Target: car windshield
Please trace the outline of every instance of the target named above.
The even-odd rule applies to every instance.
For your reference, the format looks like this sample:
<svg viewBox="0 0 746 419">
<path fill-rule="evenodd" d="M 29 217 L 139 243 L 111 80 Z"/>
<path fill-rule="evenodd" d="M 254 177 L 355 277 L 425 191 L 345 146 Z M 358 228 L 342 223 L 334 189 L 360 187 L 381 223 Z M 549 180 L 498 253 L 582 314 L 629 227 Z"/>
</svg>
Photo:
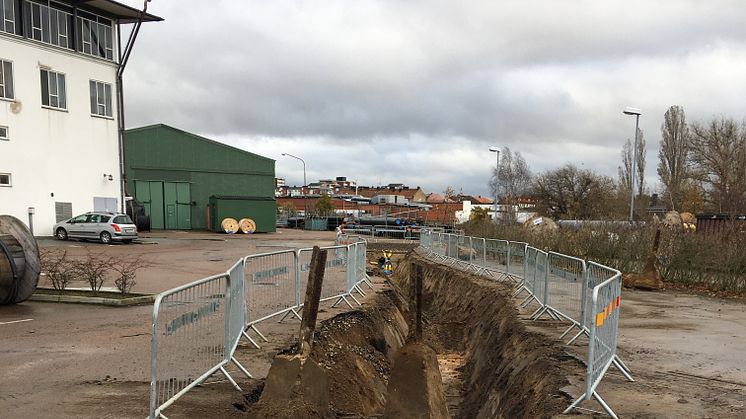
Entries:
<svg viewBox="0 0 746 419">
<path fill-rule="evenodd" d="M 134 224 L 130 217 L 126 215 L 119 215 L 114 218 L 113 222 L 117 224 Z"/>
</svg>

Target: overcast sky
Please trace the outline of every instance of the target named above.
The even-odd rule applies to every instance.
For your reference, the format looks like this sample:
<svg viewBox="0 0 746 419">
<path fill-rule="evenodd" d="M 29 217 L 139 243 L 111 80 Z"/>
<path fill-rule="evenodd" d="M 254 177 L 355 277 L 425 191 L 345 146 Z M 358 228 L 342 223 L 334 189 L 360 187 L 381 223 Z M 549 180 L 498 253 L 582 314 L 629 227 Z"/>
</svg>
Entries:
<svg viewBox="0 0 746 419">
<path fill-rule="evenodd" d="M 308 181 L 345 175 L 363 185 L 403 183 L 437 193 L 450 186 L 465 193 L 489 195 L 487 181 L 496 159 L 489 146 L 507 146 L 522 153 L 534 173 L 571 163 L 616 177 L 623 142 L 634 135 L 634 118 L 621 113 L 626 105 L 643 109 L 640 123 L 647 141 L 647 184 L 657 184 L 656 164 L 663 114 L 670 105 L 682 105 L 690 122 L 722 115 L 740 120 L 746 116 L 746 12 L 743 1 L 559 1 L 504 1 L 326 0 L 322 1 L 154 0 L 148 10 L 164 18 L 165 22 L 144 24 L 125 75 L 127 127 L 164 123 L 277 160 L 276 175 L 293 184 L 302 184 L 303 174 L 301 162 L 280 155 L 284 151 L 305 158 Z M 141 7 L 142 1 L 124 0 L 130 6 Z"/>
</svg>

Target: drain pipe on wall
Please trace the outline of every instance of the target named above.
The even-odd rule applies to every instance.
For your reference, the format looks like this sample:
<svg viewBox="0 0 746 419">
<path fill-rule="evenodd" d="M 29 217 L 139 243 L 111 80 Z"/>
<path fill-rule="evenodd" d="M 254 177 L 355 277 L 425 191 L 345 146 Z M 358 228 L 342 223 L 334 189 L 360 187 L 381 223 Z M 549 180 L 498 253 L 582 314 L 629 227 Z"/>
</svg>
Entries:
<svg viewBox="0 0 746 419">
<path fill-rule="evenodd" d="M 150 0 L 144 0 L 143 9 L 139 12 L 137 21 L 129 36 L 128 40 L 123 51 L 122 47 L 121 24 L 117 23 L 117 35 L 119 47 L 119 63 L 116 74 L 117 90 L 117 110 L 119 126 L 118 129 L 118 142 L 120 182 L 120 205 L 122 213 L 126 213 L 125 198 L 127 191 L 125 168 L 124 137 L 125 125 L 124 99 L 123 80 L 123 74 L 130 55 L 144 18 L 147 12 L 147 7 Z"/>
</svg>

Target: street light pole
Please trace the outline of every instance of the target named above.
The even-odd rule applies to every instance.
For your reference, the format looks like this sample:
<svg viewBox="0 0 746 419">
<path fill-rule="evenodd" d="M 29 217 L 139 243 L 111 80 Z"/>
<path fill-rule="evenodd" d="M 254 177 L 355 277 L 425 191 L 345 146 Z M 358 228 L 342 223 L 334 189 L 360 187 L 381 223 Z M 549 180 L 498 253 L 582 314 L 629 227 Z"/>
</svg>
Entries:
<svg viewBox="0 0 746 419">
<path fill-rule="evenodd" d="M 630 203 L 629 216 L 629 221 L 634 222 L 634 205 L 636 173 L 636 168 L 637 152 L 636 148 L 638 140 L 639 124 L 639 118 L 641 114 L 641 110 L 636 108 L 628 107 L 624 109 L 623 113 L 627 115 L 634 115 L 636 118 L 636 123 L 634 140 L 633 145 L 632 168 L 630 175 L 631 179 Z"/>
<path fill-rule="evenodd" d="M 499 176 L 499 161 L 500 149 L 497 147 L 490 147 L 488 151 L 496 153 L 496 163 L 495 180 L 494 203 L 494 221 L 497 222 L 498 204 L 498 193 L 497 189 Z"/>
<path fill-rule="evenodd" d="M 307 217 L 307 212 L 306 199 L 304 189 L 305 188 L 307 184 L 306 173 L 306 166 L 305 161 L 301 158 L 297 156 L 287 153 L 283 153 L 280 155 L 291 157 L 301 161 L 303 166 L 303 184 L 301 189 L 301 193 L 304 199 L 304 217 Z"/>
</svg>

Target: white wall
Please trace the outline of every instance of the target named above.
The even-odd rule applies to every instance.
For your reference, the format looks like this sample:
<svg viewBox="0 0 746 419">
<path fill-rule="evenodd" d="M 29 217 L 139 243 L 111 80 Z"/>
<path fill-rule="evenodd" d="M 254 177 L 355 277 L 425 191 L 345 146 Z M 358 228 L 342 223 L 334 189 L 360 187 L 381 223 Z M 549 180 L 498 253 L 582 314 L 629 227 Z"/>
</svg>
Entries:
<svg viewBox="0 0 746 419">
<path fill-rule="evenodd" d="M 52 227 L 55 222 L 55 202 L 71 202 L 73 215 L 93 210 L 94 197 L 118 198 L 119 194 L 119 170 L 117 128 L 117 120 L 91 116 L 89 83 L 91 79 L 111 83 L 113 114 L 116 118 L 116 64 L 103 60 L 49 46 L 0 32 L 0 58 L 12 61 L 17 112 L 12 111 L 12 102 L 0 99 L 0 125 L 8 126 L 10 141 L 0 141 L 0 172 L 12 173 L 12 187 L 0 187 L 0 214 L 10 214 L 28 223 L 27 207 L 35 207 L 34 235 L 53 235 Z M 41 108 L 40 65 L 65 74 L 67 94 L 67 112 Z M 113 174 L 113 181 L 104 178 L 104 174 Z"/>
</svg>

